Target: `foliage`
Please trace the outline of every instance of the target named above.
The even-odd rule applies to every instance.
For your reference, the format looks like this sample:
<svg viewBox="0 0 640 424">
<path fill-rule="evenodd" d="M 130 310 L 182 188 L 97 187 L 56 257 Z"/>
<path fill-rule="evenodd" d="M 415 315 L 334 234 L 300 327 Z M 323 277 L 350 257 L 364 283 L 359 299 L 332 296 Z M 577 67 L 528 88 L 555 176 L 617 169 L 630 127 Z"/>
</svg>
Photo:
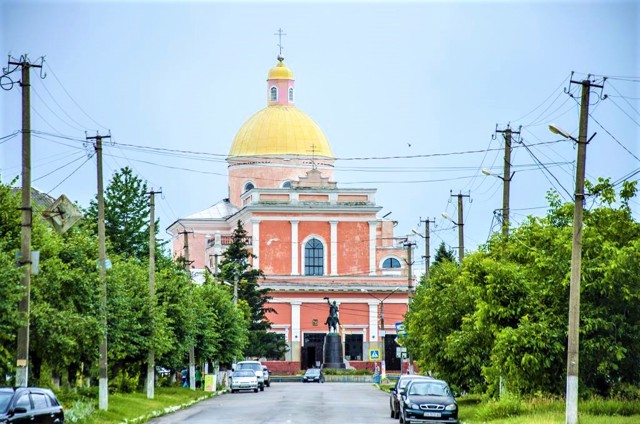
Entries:
<svg viewBox="0 0 640 424">
<path fill-rule="evenodd" d="M 373 375 L 372 371 L 367 369 L 343 369 L 326 368 L 322 371 L 326 375 Z"/>
<path fill-rule="evenodd" d="M 258 280 L 264 277 L 262 271 L 251 267 L 249 259 L 254 257 L 246 248 L 247 234 L 239 220 L 237 226 L 232 235 L 232 241 L 225 253 L 225 257 L 221 264 L 221 276 L 223 281 L 236 282 L 238 289 L 238 297 L 248 304 L 250 313 L 249 318 L 249 324 L 248 343 L 244 351 L 244 357 L 254 357 L 279 358 L 283 356 L 287 348 L 286 343 L 278 334 L 268 331 L 271 327 L 271 323 L 267 318 L 265 314 L 275 312 L 274 309 L 264 305 L 272 298 L 268 294 L 270 290 L 259 286 Z"/>
<path fill-rule="evenodd" d="M 149 248 L 149 221 L 150 209 L 147 191 L 147 184 L 137 177 L 128 166 L 115 173 L 105 190 L 104 197 L 105 235 L 109 241 L 113 251 L 125 257 L 132 257 L 140 259 L 148 257 Z M 97 199 L 90 202 L 90 206 L 86 213 L 87 217 L 90 221 L 97 222 L 98 210 Z"/>
<path fill-rule="evenodd" d="M 500 418 L 506 418 L 520 415 L 526 412 L 524 403 L 521 399 L 509 396 L 506 396 L 497 401 L 491 400 L 481 405 L 476 412 L 476 417 L 482 421 L 488 421 Z"/>
<path fill-rule="evenodd" d="M 551 193 L 548 197 L 551 206 L 545 218 L 529 217 L 506 238 L 496 233 L 481 250 L 467 256 L 461 267 L 446 260 L 434 265 L 429 284 L 419 287 L 405 322 L 408 332 L 406 343 L 422 369 L 429 370 L 463 390 L 481 390 L 492 396 L 498 395 L 500 382 L 507 393 L 527 395 L 536 393 L 559 394 L 564 392 L 573 210 L 572 205 L 561 203 L 557 194 Z M 640 226 L 632 217 L 627 201 L 635 194 L 635 184 L 625 184 L 620 193 L 621 201 L 618 205 L 611 184 L 606 180 L 599 180 L 598 184 L 589 186 L 591 190 L 601 194 L 584 214 L 580 343 L 580 375 L 583 393 L 594 393 L 607 396 L 618 391 L 617 386 L 640 384 L 640 293 Z"/>
<path fill-rule="evenodd" d="M 19 194 L 13 191 L 9 185 L 0 184 L 0 294 L 0 344 L 0 375 L 8 375 L 13 373 L 16 350 L 15 343 L 17 331 L 20 321 L 20 317 L 16 307 L 23 295 L 24 291 L 20 281 L 24 271 L 16 266 L 15 253 L 20 250 L 20 231 L 21 219 Z"/>
<path fill-rule="evenodd" d="M 432 266 L 440 263 L 446 261 L 455 262 L 456 260 L 453 250 L 447 248 L 443 240 L 440 244 L 436 252 Z"/>
</svg>

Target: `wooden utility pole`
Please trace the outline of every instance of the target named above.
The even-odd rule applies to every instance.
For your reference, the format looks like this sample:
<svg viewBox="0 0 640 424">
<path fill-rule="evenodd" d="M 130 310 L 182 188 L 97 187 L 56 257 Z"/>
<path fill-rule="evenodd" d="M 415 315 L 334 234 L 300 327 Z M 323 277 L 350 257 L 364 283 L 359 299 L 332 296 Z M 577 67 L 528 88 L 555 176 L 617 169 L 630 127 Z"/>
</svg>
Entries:
<svg viewBox="0 0 640 424">
<path fill-rule="evenodd" d="M 101 301 L 100 305 L 103 329 L 103 335 L 100 346 L 99 373 L 99 410 L 108 410 L 108 371 L 107 348 L 107 336 L 108 332 L 107 321 L 107 297 L 106 274 L 105 222 L 104 205 L 103 171 L 102 166 L 102 140 L 111 137 L 98 135 L 90 137 L 87 135 L 86 140 L 95 140 L 95 147 L 97 163 L 98 231 L 99 265 L 99 277 L 101 292 Z"/>
<path fill-rule="evenodd" d="M 20 256 L 17 262 L 19 266 L 24 266 L 24 271 L 21 282 L 24 289 L 24 293 L 18 307 L 23 322 L 18 329 L 17 339 L 16 386 L 21 387 L 27 387 L 29 375 L 30 311 L 30 277 L 32 269 L 31 244 L 32 218 L 31 195 L 31 140 L 30 117 L 30 68 L 42 68 L 42 63 L 39 65 L 30 63 L 26 55 L 22 55 L 19 60 L 13 60 L 9 55 L 8 67 L 4 69 L 1 77 L 5 77 L 11 82 L 7 90 L 10 90 L 14 83 L 8 76 L 20 67 L 21 71 L 21 79 L 19 83 L 22 90 L 22 157 L 21 222 L 21 245 Z"/>
<path fill-rule="evenodd" d="M 429 280 L 430 276 L 430 224 L 435 222 L 435 220 L 430 220 L 427 216 L 427 220 L 420 220 L 420 222 L 425 224 L 425 233 L 424 237 L 425 243 L 425 255 L 423 256 L 425 260 L 425 279 Z"/>
<path fill-rule="evenodd" d="M 184 253 L 183 251 L 184 261 L 185 271 L 186 271 L 190 282 L 191 280 L 190 267 L 191 263 L 189 253 L 189 244 L 188 235 L 193 233 L 185 230 L 179 234 L 183 234 L 183 245 Z M 189 352 L 189 385 L 191 390 L 195 390 L 195 346 L 191 345 Z"/>
<path fill-rule="evenodd" d="M 505 142 L 504 167 L 503 176 L 499 178 L 503 179 L 503 197 L 502 220 L 502 234 L 505 239 L 508 237 L 509 227 L 509 219 L 510 211 L 509 207 L 510 203 L 510 183 L 513 176 L 511 172 L 511 166 L 512 134 L 520 134 L 520 130 L 514 132 L 508 124 L 505 130 L 496 130 L 497 133 L 503 133 Z"/>
<path fill-rule="evenodd" d="M 586 150 L 588 142 L 587 137 L 589 109 L 589 96 L 591 87 L 604 87 L 591 83 L 589 79 L 581 81 L 571 81 L 571 83 L 582 84 L 579 134 L 578 141 L 571 137 L 578 144 L 577 155 L 575 191 L 571 267 L 568 327 L 566 407 L 566 424 L 578 424 L 578 389 L 579 357 L 579 330 L 582 241 L 584 190 L 586 159 Z"/>
<path fill-rule="evenodd" d="M 149 230 L 150 234 L 149 243 L 149 300 L 150 304 L 149 306 L 152 336 L 153 336 L 153 323 L 155 306 L 155 194 L 162 193 L 162 191 L 155 191 L 152 189 L 150 193 L 150 221 Z M 148 399 L 154 399 L 155 379 L 155 352 L 152 346 L 148 352 L 147 369 L 146 389 Z"/>
</svg>

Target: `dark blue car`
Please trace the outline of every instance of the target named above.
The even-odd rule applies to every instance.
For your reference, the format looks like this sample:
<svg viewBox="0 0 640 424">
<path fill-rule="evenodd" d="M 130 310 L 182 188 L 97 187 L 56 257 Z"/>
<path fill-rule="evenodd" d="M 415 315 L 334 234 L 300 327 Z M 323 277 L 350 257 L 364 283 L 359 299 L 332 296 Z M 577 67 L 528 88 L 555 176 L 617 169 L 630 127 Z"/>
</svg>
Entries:
<svg viewBox="0 0 640 424">
<path fill-rule="evenodd" d="M 441 380 L 432 379 L 430 380 L 414 380 L 409 382 L 404 390 L 400 390 L 401 397 L 400 408 L 400 422 L 404 424 L 419 423 L 458 423 L 458 406 L 452 393 L 447 383 Z"/>
</svg>

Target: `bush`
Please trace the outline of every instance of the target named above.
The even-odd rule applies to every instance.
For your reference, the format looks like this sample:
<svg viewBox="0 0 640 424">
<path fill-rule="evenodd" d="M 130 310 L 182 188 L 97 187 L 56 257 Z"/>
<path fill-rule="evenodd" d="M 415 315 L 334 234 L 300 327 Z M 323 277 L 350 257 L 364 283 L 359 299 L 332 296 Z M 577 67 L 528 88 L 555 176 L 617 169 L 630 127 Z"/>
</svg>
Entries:
<svg viewBox="0 0 640 424">
<path fill-rule="evenodd" d="M 480 406 L 477 411 L 476 416 L 480 421 L 488 421 L 496 419 L 507 418 L 520 415 L 526 412 L 525 404 L 519 399 L 511 396 L 506 396 L 501 399 L 496 401 L 490 401 Z"/>
<path fill-rule="evenodd" d="M 79 423 L 89 416 L 94 412 L 95 408 L 94 401 L 87 399 L 74 401 L 71 407 L 65 410 L 65 422 L 72 423 Z"/>
<path fill-rule="evenodd" d="M 594 399 L 580 403 L 580 411 L 588 415 L 623 416 L 640 415 L 640 402 L 633 402 L 621 399 L 614 399 L 592 398 Z"/>
</svg>

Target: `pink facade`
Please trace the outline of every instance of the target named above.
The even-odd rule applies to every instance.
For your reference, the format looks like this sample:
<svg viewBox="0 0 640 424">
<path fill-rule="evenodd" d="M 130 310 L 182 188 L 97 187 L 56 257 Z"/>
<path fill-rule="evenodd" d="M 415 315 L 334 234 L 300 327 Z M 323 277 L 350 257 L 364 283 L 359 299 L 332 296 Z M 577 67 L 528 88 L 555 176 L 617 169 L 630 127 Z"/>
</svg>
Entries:
<svg viewBox="0 0 640 424">
<path fill-rule="evenodd" d="M 342 189 L 334 180 L 332 156 L 315 157 L 305 150 L 258 156 L 235 154 L 229 156 L 228 198 L 190 216 L 178 220 L 168 228 L 173 235 L 173 257 L 183 256 L 185 228 L 188 234 L 189 254 L 193 272 L 216 272 L 215 259 L 222 260 L 231 235 L 238 222 L 242 223 L 249 236 L 248 249 L 257 256 L 252 265 L 262 270 L 266 276 L 261 286 L 271 289 L 269 306 L 276 311 L 267 315 L 274 331 L 286 339 L 289 349 L 284 358 L 267 362 L 272 370 L 287 372 L 316 365 L 321 356 L 322 341 L 328 330 L 325 324 L 328 313 L 327 296 L 339 305 L 340 330 L 347 365 L 357 368 L 374 368 L 368 357 L 370 349 L 384 349 L 387 369 L 399 370 L 405 366 L 402 359 L 396 357 L 395 324 L 402 321 L 408 305 L 408 280 L 405 249 L 402 238 L 394 237 L 392 221 L 376 216 L 381 208 L 375 201 L 375 189 Z M 283 77 L 267 80 L 268 104 L 293 107 L 288 90 L 295 87 L 292 75 L 281 62 L 272 72 Z M 269 151 L 269 146 L 258 145 L 254 151 Z M 270 95 L 274 86 L 278 97 L 272 103 Z M 244 138 L 243 150 L 250 151 Z M 257 136 L 257 143 L 269 143 Z M 288 139 L 288 145 L 299 146 Z M 286 130 L 281 137 L 288 137 Z"/>
</svg>

